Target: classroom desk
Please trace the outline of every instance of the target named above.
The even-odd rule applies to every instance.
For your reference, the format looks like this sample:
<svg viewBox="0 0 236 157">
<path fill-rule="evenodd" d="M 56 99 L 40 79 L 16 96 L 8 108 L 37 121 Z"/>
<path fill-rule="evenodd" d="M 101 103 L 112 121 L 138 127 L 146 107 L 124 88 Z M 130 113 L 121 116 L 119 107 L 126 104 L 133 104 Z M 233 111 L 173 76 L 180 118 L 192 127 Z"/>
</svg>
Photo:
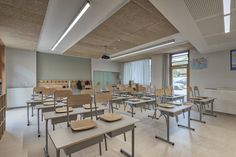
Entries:
<svg viewBox="0 0 236 157">
<path fill-rule="evenodd" d="M 175 117 L 185 112 L 188 112 L 188 126 L 183 126 L 185 125 L 178 124 L 179 127 L 183 127 L 194 131 L 196 129 L 191 128 L 190 123 L 190 117 L 191 107 L 193 106 L 192 104 L 190 105 L 175 106 L 174 108 L 170 108 L 158 107 L 158 109 L 161 113 L 162 114 L 163 114 L 166 120 L 167 132 L 167 137 L 166 139 L 162 137 L 158 136 L 155 136 L 155 138 L 159 139 L 168 143 L 172 145 L 174 145 L 174 142 L 171 142 L 170 139 L 169 135 L 170 133 L 170 128 L 169 130 L 170 126 L 169 121 L 170 116 L 173 117 Z"/>
<path fill-rule="evenodd" d="M 29 100 L 26 102 L 27 106 L 27 126 L 31 125 L 30 124 L 29 115 L 29 109 L 31 105 L 32 108 L 32 117 L 33 115 L 33 107 L 39 104 L 42 104 L 42 101 L 40 100 Z"/>
<path fill-rule="evenodd" d="M 190 119 L 201 123 L 205 123 L 207 122 L 202 120 L 202 116 L 203 114 L 216 117 L 216 114 L 215 116 L 213 107 L 215 99 L 216 98 L 206 97 L 208 98 L 199 99 L 199 97 L 193 97 L 189 99 L 197 106 L 199 113 L 199 119 L 196 119 L 192 118 Z M 211 109 L 210 113 L 204 112 L 203 113 L 203 109 L 205 105 L 208 105 L 211 104 Z"/>
<path fill-rule="evenodd" d="M 175 101 L 180 100 L 183 104 L 185 96 L 186 95 L 173 95 L 169 96 L 162 96 L 162 98 L 166 101 L 164 102 Z"/>
<path fill-rule="evenodd" d="M 55 131 L 49 132 L 49 136 L 55 146 L 57 157 L 60 157 L 60 150 L 64 150 L 65 154 L 71 156 L 72 153 L 76 152 L 95 144 L 99 143 L 99 148 L 100 154 L 101 156 L 101 143 L 105 134 L 106 134 L 111 137 L 115 137 L 116 136 L 124 133 L 128 131 L 132 130 L 132 134 L 131 139 L 132 137 L 132 143 L 131 154 L 128 153 L 122 149 L 121 148 L 120 152 L 125 154 L 125 155 L 130 157 L 134 157 L 134 135 L 135 123 L 139 121 L 138 120 L 124 115 L 121 115 L 124 117 L 120 120 L 115 122 L 106 122 L 99 120 L 96 121 L 97 125 L 97 127 L 92 129 L 78 132 L 78 133 L 74 132 L 69 128 L 59 129 Z"/>
<path fill-rule="evenodd" d="M 43 113 L 43 116 L 45 120 L 45 134 L 46 138 L 45 149 L 45 153 L 47 156 L 48 152 L 48 122 L 50 119 L 53 125 L 60 123 L 68 121 L 67 120 L 67 113 L 56 113 L 53 111 L 51 112 L 47 112 Z M 70 118 L 70 120 L 76 120 L 79 114 L 83 116 L 83 118 L 90 116 L 91 111 L 89 110 L 91 109 L 78 108 L 74 108 L 72 112 L 69 112 Z M 102 107 L 98 107 L 97 112 L 98 115 L 104 114 L 105 107 L 101 106 Z M 40 136 L 40 130 L 38 127 L 38 133 Z M 93 116 L 95 115 L 95 111 L 92 111 Z M 39 128 L 39 125 L 38 126 Z"/>
<path fill-rule="evenodd" d="M 110 103 L 109 112 L 111 108 L 111 112 L 114 113 L 114 108 L 113 103 L 122 103 L 129 99 L 133 98 L 133 96 L 127 95 L 125 96 L 113 96 L 111 102 L 110 100 L 109 105 Z"/>
<path fill-rule="evenodd" d="M 42 113 L 42 115 L 41 113 L 42 117 L 42 122 L 43 120 L 43 113 L 53 111 L 54 113 L 54 105 L 46 105 L 40 104 L 35 107 L 37 110 L 37 123 L 38 133 L 38 137 L 40 137 L 40 118 L 39 113 L 40 115 L 40 109 Z M 67 105 L 63 103 L 59 103 L 55 106 L 58 107 L 62 107 Z M 54 128 L 54 125 L 53 126 Z"/>
<path fill-rule="evenodd" d="M 126 105 L 129 105 L 131 108 L 131 114 L 132 118 L 134 114 L 133 108 L 136 107 L 141 107 L 149 104 L 156 103 L 156 99 L 150 98 L 152 99 L 147 100 L 139 99 L 140 101 L 135 102 L 127 100 L 127 101 L 124 102 L 128 104 Z"/>
<path fill-rule="evenodd" d="M 143 92 L 133 92 L 132 95 L 137 97 L 141 97 L 145 95 L 145 93 Z"/>
</svg>

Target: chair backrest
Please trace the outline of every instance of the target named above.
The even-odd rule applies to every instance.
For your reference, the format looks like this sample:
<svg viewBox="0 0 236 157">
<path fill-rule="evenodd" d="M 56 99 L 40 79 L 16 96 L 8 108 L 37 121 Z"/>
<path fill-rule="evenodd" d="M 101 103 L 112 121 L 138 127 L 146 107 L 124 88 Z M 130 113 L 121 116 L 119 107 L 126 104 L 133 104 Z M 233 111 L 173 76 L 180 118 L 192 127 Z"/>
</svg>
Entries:
<svg viewBox="0 0 236 157">
<path fill-rule="evenodd" d="M 165 95 L 164 89 L 156 89 L 155 94 L 156 96 L 160 97 Z"/>
<path fill-rule="evenodd" d="M 193 90 L 191 86 L 189 86 L 189 91 L 191 96 L 194 97 L 194 95 Z"/>
<path fill-rule="evenodd" d="M 58 99 L 63 98 L 73 95 L 72 94 L 72 90 L 70 89 L 63 89 L 59 90 L 55 90 L 54 93 L 54 99 L 60 98 Z"/>
<path fill-rule="evenodd" d="M 125 90 L 129 93 L 135 92 L 134 91 L 134 89 L 133 88 L 128 86 L 128 88 L 127 86 Z"/>
<path fill-rule="evenodd" d="M 62 99 L 63 98 L 67 98 L 68 100 L 68 97 L 72 95 L 72 90 L 66 89 L 62 89 L 64 90 L 55 90 L 54 93 L 54 110 L 56 110 L 56 105 L 57 101 Z"/>
<path fill-rule="evenodd" d="M 81 107 L 86 104 L 91 104 L 92 106 L 92 99 L 90 94 L 82 94 L 78 95 L 72 95 L 68 96 L 67 101 L 68 106 L 73 107 L 71 108 L 76 108 Z"/>
<path fill-rule="evenodd" d="M 146 92 L 146 87 L 140 86 L 139 87 L 139 92 L 144 92 L 142 93 Z"/>
<path fill-rule="evenodd" d="M 125 85 L 121 84 L 119 85 L 117 85 L 117 86 L 120 91 L 124 91 L 125 89 Z"/>
<path fill-rule="evenodd" d="M 42 94 L 42 93 L 45 88 L 46 87 L 34 87 L 33 90 L 33 94 Z"/>
<path fill-rule="evenodd" d="M 90 104 L 91 108 L 90 109 L 90 115 L 91 119 L 93 119 L 92 110 L 92 99 L 90 94 L 82 94 L 78 95 L 69 95 L 67 98 L 67 123 L 68 127 L 70 126 L 69 121 L 70 123 L 69 108 L 70 107 L 75 108 L 80 107 L 85 104 Z M 97 111 L 95 108 L 96 112 L 95 113 L 97 119 Z"/>
<path fill-rule="evenodd" d="M 53 88 L 44 88 L 42 92 L 43 95 L 47 97 L 47 96 L 51 96 L 54 95 L 55 89 Z"/>
<path fill-rule="evenodd" d="M 105 89 L 107 90 L 105 91 L 109 91 L 112 92 L 113 90 L 113 89 L 112 85 L 108 85 L 110 84 L 106 85 Z"/>
<path fill-rule="evenodd" d="M 97 103 L 106 103 L 110 101 L 111 99 L 112 101 L 112 96 L 110 92 L 104 92 L 106 93 L 99 92 L 101 93 L 96 93 L 95 96 L 95 100 L 94 98 L 96 104 Z"/>
<path fill-rule="evenodd" d="M 84 89 L 83 91 L 82 89 L 80 93 L 82 94 L 86 94 L 93 95 L 94 94 L 94 90 L 92 89 Z"/>
<path fill-rule="evenodd" d="M 165 95 L 169 96 L 172 95 L 172 89 L 170 88 L 166 88 L 164 89 Z"/>
<path fill-rule="evenodd" d="M 193 89 L 195 98 L 196 96 L 200 96 L 200 94 L 198 86 L 194 86 Z"/>
<path fill-rule="evenodd" d="M 96 92 L 100 92 L 100 85 L 95 85 L 94 87 L 93 85 L 93 90 Z"/>
</svg>

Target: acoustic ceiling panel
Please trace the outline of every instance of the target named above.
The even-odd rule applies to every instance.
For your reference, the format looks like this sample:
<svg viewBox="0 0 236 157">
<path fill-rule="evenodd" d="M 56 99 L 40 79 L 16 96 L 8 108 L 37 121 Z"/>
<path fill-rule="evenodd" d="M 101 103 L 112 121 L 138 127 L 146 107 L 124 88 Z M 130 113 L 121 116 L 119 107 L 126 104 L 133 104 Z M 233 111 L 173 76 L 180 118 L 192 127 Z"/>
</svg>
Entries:
<svg viewBox="0 0 236 157">
<path fill-rule="evenodd" d="M 223 4 L 222 0 L 184 0 L 185 3 L 192 17 L 196 20 L 206 17 L 211 16 L 217 14 L 222 14 L 223 10 Z"/>
<path fill-rule="evenodd" d="M 41 28 L 47 8 L 48 0 L 1 0 L 0 3 L 0 37 L 5 45 L 9 47 L 12 47 L 32 50 L 36 50 L 38 40 Z"/>
<path fill-rule="evenodd" d="M 150 2 L 146 0 L 132 0 L 124 6 L 109 18 L 105 22 L 100 25 L 67 51 L 63 54 L 70 55 L 81 56 L 85 56 L 89 58 L 100 58 L 104 54 L 110 55 L 127 49 L 163 38 L 177 33 L 178 32 L 175 27 L 171 24 L 169 22 Z"/>
<path fill-rule="evenodd" d="M 203 20 L 200 21 L 196 23 L 203 36 L 207 36 L 215 34 L 222 33 L 224 32 L 224 22 L 223 15 L 218 15 L 220 16 L 215 16 L 211 18 Z"/>
<path fill-rule="evenodd" d="M 226 34 L 224 33 L 211 36 L 205 38 L 205 39 L 207 43 L 207 44 L 212 45 L 217 45 L 229 43 L 234 42 L 236 41 L 236 31 Z"/>
</svg>

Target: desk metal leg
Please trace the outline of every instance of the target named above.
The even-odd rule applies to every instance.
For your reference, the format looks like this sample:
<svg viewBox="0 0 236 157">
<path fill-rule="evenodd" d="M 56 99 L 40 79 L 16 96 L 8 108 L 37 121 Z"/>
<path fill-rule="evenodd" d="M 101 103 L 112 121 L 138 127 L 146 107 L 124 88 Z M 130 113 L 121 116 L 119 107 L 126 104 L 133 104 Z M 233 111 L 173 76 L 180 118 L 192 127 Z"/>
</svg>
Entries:
<svg viewBox="0 0 236 157">
<path fill-rule="evenodd" d="M 197 119 L 191 118 L 190 120 L 196 121 L 197 122 L 204 123 L 205 125 L 206 122 L 202 120 L 202 114 L 203 104 L 198 104 L 200 105 L 199 108 L 199 115 L 200 119 L 199 120 Z"/>
<path fill-rule="evenodd" d="M 168 115 L 163 114 L 166 120 L 167 130 L 167 139 L 161 138 L 163 137 L 156 136 L 154 137 L 168 143 L 172 145 L 174 145 L 174 142 L 171 142 L 169 138 L 169 131 L 170 133 L 169 124 L 169 115 L 167 114 Z"/>
<path fill-rule="evenodd" d="M 111 112 L 114 113 L 113 107 L 113 103 L 111 102 L 110 101 Z"/>
<path fill-rule="evenodd" d="M 214 113 L 213 107 L 213 103 L 215 102 L 211 101 L 211 108 L 210 113 L 206 112 L 202 113 L 205 115 L 216 117 L 217 117 Z"/>
<path fill-rule="evenodd" d="M 46 119 L 45 124 L 45 136 L 46 142 L 44 150 L 45 156 L 45 157 L 49 157 L 48 150 L 48 119 Z"/>
<path fill-rule="evenodd" d="M 102 155 L 101 142 L 99 142 L 99 151 L 100 157 Z"/>
<path fill-rule="evenodd" d="M 195 129 L 193 128 L 191 128 L 191 126 L 190 122 L 191 118 L 190 119 L 191 115 L 191 110 L 188 110 L 188 126 L 183 125 L 179 124 L 178 123 L 178 127 L 181 127 L 189 129 L 193 131 L 195 131 Z"/>
<path fill-rule="evenodd" d="M 29 105 L 31 104 L 27 103 L 27 126 L 31 125 L 30 124 L 29 117 Z"/>
<path fill-rule="evenodd" d="M 129 157 L 134 157 L 135 143 L 135 137 L 134 133 L 135 135 L 134 129 L 136 128 L 133 128 L 132 131 L 132 136 L 131 134 L 132 138 L 131 136 L 132 140 L 131 138 L 132 144 L 131 148 L 132 146 L 131 150 L 132 148 L 131 153 L 132 154 L 130 154 L 124 150 L 122 149 L 119 151 L 122 153 L 126 156 Z"/>
<path fill-rule="evenodd" d="M 131 107 L 132 113 L 132 118 L 134 114 L 133 108 L 133 104 Z"/>
<path fill-rule="evenodd" d="M 40 120 L 39 113 L 40 115 L 39 111 L 40 112 L 38 108 L 37 111 L 37 119 L 38 133 L 38 137 L 40 137 Z"/>
<path fill-rule="evenodd" d="M 35 106 L 31 105 L 31 114 L 32 118 L 34 115 L 33 111 L 34 107 Z"/>
</svg>

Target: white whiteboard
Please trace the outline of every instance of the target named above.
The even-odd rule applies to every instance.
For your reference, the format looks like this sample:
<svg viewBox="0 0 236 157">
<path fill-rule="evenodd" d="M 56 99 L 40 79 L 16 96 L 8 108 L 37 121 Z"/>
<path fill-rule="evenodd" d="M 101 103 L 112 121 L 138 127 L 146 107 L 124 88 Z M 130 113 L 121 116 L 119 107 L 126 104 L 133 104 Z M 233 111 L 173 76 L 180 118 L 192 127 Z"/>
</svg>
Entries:
<svg viewBox="0 0 236 157">
<path fill-rule="evenodd" d="M 36 53 L 35 51 L 19 50 L 21 49 L 6 48 L 6 82 L 7 88 L 23 88 L 32 87 L 36 86 Z"/>
</svg>

